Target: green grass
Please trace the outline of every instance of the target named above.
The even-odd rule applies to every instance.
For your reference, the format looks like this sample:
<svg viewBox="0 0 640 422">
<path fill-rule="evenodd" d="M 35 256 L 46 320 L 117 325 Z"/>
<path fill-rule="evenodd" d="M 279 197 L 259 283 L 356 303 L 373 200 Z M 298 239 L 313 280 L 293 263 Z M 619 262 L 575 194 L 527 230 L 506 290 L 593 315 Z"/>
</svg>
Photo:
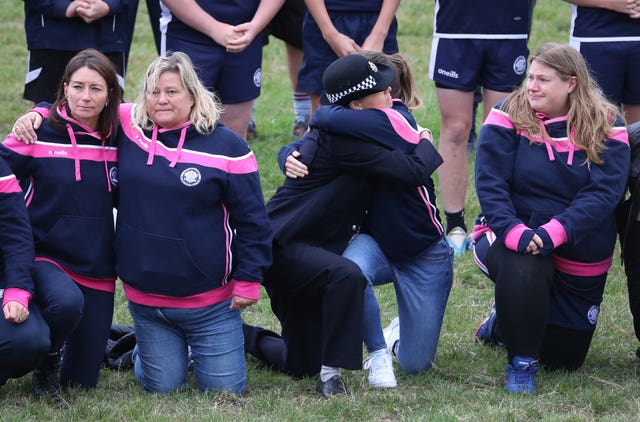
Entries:
<svg viewBox="0 0 640 422">
<path fill-rule="evenodd" d="M 325 400 L 314 395 L 314 379 L 296 380 L 260 367 L 254 359 L 248 358 L 248 388 L 245 397 L 236 397 L 225 394 L 203 394 L 196 389 L 192 379 L 186 391 L 164 395 L 145 394 L 130 372 L 120 373 L 103 370 L 98 388 L 88 392 L 74 390 L 66 394 L 66 405 L 57 407 L 46 401 L 35 400 L 31 395 L 30 377 L 12 380 L 0 390 L 0 420 L 234 420 L 241 421 L 264 420 L 470 420 L 636 420 L 640 418 L 640 402 L 638 398 L 638 363 L 633 354 L 638 342 L 634 339 L 623 272 L 617 259 L 611 271 L 597 331 L 584 368 L 572 374 L 541 371 L 537 378 L 538 393 L 533 396 L 511 396 L 502 392 L 505 360 L 504 351 L 474 344 L 472 335 L 478 323 L 488 312 L 493 286 L 476 268 L 468 254 L 455 262 L 455 278 L 444 322 L 436 365 L 427 373 L 410 376 L 397 371 L 399 388 L 385 391 L 372 390 L 367 387 L 365 371 L 353 371 L 345 374 L 354 397 Z M 250 144 L 258 157 L 265 197 L 270 198 L 283 179 L 275 163 L 278 148 L 294 139 L 289 134 L 293 120 L 290 91 L 282 42 L 273 39 L 264 51 L 264 88 L 257 107 L 256 116 L 260 137 Z M 437 139 L 439 117 L 433 84 L 427 76 L 433 17 L 433 1 L 403 0 L 398 13 L 400 47 L 411 59 L 426 105 L 415 113 L 417 120 L 432 129 Z M 22 25 L 22 1 L 5 0 L 2 5 L 3 21 L 0 31 L 0 43 L 4 46 L 0 69 L 5 85 L 0 94 L 0 132 L 7 133 L 16 117 L 30 106 L 21 99 L 26 63 L 26 49 Z M 545 41 L 567 41 L 570 21 L 570 6 L 561 0 L 538 0 L 530 45 L 532 50 Z M 132 51 L 125 99 L 134 100 L 142 72 L 155 54 L 145 8 L 141 3 Z M 267 297 L 263 293 L 263 300 L 243 314 L 246 321 L 278 329 L 277 321 L 271 313 Z M 383 323 L 387 324 L 397 313 L 392 286 L 377 288 L 381 305 Z M 118 288 L 115 315 L 116 322 L 131 323 L 122 291 Z M 479 210 L 470 176 L 467 207 L 468 223 Z"/>
</svg>

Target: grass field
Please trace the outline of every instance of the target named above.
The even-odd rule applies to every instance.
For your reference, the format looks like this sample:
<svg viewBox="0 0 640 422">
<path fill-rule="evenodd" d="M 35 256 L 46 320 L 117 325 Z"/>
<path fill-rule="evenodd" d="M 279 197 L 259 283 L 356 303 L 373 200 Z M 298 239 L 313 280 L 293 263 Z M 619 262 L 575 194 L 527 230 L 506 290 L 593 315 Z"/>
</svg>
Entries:
<svg viewBox="0 0 640 422">
<path fill-rule="evenodd" d="M 345 375 L 353 391 L 353 397 L 323 400 L 314 393 L 315 379 L 296 380 L 260 367 L 254 359 L 248 358 L 248 388 L 245 397 L 199 393 L 192 379 L 187 391 L 163 395 L 146 394 L 131 374 L 103 370 L 98 388 L 92 391 L 73 390 L 65 394 L 66 404 L 60 407 L 31 397 L 30 376 L 11 381 L 0 390 L 0 420 L 270 420 L 310 421 L 315 420 L 563 420 L 640 420 L 640 401 L 638 378 L 638 361 L 633 354 L 638 343 L 633 334 L 623 273 L 617 258 L 611 271 L 597 331 L 584 368 L 572 374 L 540 371 L 537 377 L 537 394 L 533 396 L 514 396 L 503 393 L 505 351 L 474 344 L 473 334 L 478 323 L 487 313 L 492 295 L 492 284 L 476 269 L 469 253 L 455 262 L 455 278 L 445 319 L 435 368 L 423 374 L 410 376 L 397 370 L 399 388 L 385 391 L 368 389 L 365 371 L 352 371 Z M 278 148 L 294 139 L 289 134 L 293 120 L 290 90 L 282 41 L 272 39 L 265 49 L 263 93 L 257 104 L 256 118 L 260 137 L 250 143 L 258 158 L 265 198 L 271 197 L 283 178 L 276 165 Z M 400 49 L 410 57 L 426 106 L 415 113 L 416 119 L 439 135 L 439 117 L 433 84 L 427 76 L 433 17 L 433 1 L 403 0 L 398 13 Z M 22 1 L 2 0 L 2 22 L 0 37 L 4 52 L 0 70 L 5 85 L 0 94 L 0 132 L 7 133 L 13 122 L 31 104 L 21 99 L 27 54 L 23 30 Z M 570 5 L 560 0 L 538 0 L 534 18 L 530 48 L 534 49 L 545 41 L 567 41 L 570 22 Z M 155 54 L 145 7 L 141 3 L 133 43 L 125 99 L 134 100 L 142 72 Z M 267 296 L 244 314 L 245 320 L 278 330 L 277 321 L 271 313 Z M 387 324 L 397 313 L 392 286 L 377 288 L 381 305 L 383 324 Z M 116 302 L 115 322 L 131 323 L 123 295 L 119 287 Z M 470 177 L 467 211 L 469 225 L 479 209 Z"/>
</svg>

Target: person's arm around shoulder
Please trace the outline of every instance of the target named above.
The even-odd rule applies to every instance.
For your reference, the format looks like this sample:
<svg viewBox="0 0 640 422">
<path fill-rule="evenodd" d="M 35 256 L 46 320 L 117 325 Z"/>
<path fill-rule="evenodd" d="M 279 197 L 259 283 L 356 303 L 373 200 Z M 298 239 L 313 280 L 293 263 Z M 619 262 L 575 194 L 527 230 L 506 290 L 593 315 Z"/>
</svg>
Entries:
<svg viewBox="0 0 640 422">
<path fill-rule="evenodd" d="M 326 8 L 324 0 L 304 0 L 309 12 L 313 17 L 321 31 L 323 38 L 329 45 L 337 56 L 341 57 L 361 50 L 361 47 L 351 38 L 339 32 L 333 24 Z"/>
<path fill-rule="evenodd" d="M 419 142 L 420 132 L 399 112 L 392 108 L 375 108 L 359 110 L 347 108 L 336 105 L 319 107 L 314 113 L 310 125 L 329 132 L 341 134 L 376 143 L 392 148 L 399 148 L 409 152 Z"/>
<path fill-rule="evenodd" d="M 384 42 L 388 35 L 389 29 L 392 23 L 398 8 L 400 4 L 400 0 L 383 0 L 381 9 L 377 20 L 374 26 L 362 45 L 362 49 L 369 50 L 382 51 L 384 46 Z"/>
<path fill-rule="evenodd" d="M 416 145 L 414 150 L 409 153 L 396 149 L 391 149 L 377 144 L 348 137 L 337 137 L 332 140 L 332 159 L 336 166 L 342 170 L 385 183 L 412 186 L 420 186 L 429 183 L 432 174 L 443 161 L 429 140 L 423 139 Z"/>
<path fill-rule="evenodd" d="M 31 144 L 37 141 L 37 135 L 36 131 L 40 128 L 42 121 L 48 117 L 51 105 L 48 103 L 40 103 L 17 119 L 12 128 L 12 134 L 14 138 L 26 144 Z"/>
</svg>

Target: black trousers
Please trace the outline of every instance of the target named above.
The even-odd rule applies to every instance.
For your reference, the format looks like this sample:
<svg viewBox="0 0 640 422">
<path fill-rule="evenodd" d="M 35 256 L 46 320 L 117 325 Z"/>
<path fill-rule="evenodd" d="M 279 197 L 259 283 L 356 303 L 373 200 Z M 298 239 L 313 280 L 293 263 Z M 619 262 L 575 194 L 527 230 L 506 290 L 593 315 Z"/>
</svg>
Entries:
<svg viewBox="0 0 640 422">
<path fill-rule="evenodd" d="M 633 318 L 633 322 L 636 338 L 640 340 L 640 222 L 632 221 L 626 228 L 627 232 L 625 238 L 625 242 L 623 250 L 624 267 L 627 278 L 627 282 L 630 310 Z"/>
<path fill-rule="evenodd" d="M 363 316 L 363 293 L 366 281 L 360 269 L 351 261 L 339 255 L 318 247 L 302 243 L 295 243 L 282 247 L 274 242 L 273 255 L 273 265 L 265 276 L 264 284 L 270 297 L 272 310 L 279 319 L 282 329 L 282 337 L 286 346 L 285 372 L 297 377 L 314 376 L 319 372 L 321 365 L 352 369 L 361 369 L 363 332 L 362 320 Z"/>
<path fill-rule="evenodd" d="M 549 325 L 547 321 L 549 310 L 549 294 L 554 282 L 555 272 L 552 255 L 519 254 L 506 248 L 501 242 L 496 241 L 489 250 L 487 257 L 487 267 L 491 278 L 495 283 L 496 323 L 493 334 L 505 343 L 510 361 L 515 356 L 525 356 L 537 358 L 546 369 L 575 370 L 582 365 L 586 357 L 593 335 L 593 331 L 584 331 Z"/>
</svg>

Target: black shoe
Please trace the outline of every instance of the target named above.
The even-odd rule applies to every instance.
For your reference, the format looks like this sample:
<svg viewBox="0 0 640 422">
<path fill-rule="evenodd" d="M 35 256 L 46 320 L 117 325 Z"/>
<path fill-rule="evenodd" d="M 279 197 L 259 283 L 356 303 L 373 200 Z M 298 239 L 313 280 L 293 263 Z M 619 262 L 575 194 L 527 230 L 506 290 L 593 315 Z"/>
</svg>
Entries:
<svg viewBox="0 0 640 422">
<path fill-rule="evenodd" d="M 324 397 L 330 397 L 334 395 L 350 395 L 350 393 L 345 385 L 344 381 L 340 375 L 335 375 L 328 380 L 324 382 L 319 378 L 316 387 L 316 392 L 320 394 Z"/>
<path fill-rule="evenodd" d="M 44 397 L 50 397 L 53 401 L 57 403 L 61 402 L 59 369 L 60 355 L 58 353 L 48 355 L 40 366 L 33 371 L 32 380 L 33 391 L 35 396 L 39 398 Z"/>
<path fill-rule="evenodd" d="M 246 136 L 246 140 L 250 140 L 258 137 L 258 134 L 257 127 L 254 120 L 252 118 L 249 123 L 247 129 Z"/>
</svg>

